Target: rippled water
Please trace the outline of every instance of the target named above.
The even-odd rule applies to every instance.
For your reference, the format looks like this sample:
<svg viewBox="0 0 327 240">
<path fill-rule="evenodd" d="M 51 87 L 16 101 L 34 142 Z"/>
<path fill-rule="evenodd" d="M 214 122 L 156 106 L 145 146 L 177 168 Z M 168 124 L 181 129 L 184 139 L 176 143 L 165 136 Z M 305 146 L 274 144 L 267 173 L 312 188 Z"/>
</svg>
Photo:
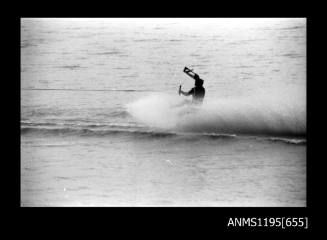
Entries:
<svg viewBox="0 0 327 240">
<path fill-rule="evenodd" d="M 306 202 L 306 120 L 306 19 L 250 19 L 238 21 L 233 19 L 23 19 L 21 24 L 21 201 L 24 206 L 304 206 Z M 193 81 L 182 72 L 184 66 L 189 66 L 205 80 L 206 95 L 203 109 L 194 119 L 175 122 L 174 128 L 156 127 L 158 119 L 172 121 L 173 117 L 158 100 L 181 101 L 182 97 L 177 97 L 177 90 L 180 83 L 185 91 L 192 87 Z"/>
</svg>

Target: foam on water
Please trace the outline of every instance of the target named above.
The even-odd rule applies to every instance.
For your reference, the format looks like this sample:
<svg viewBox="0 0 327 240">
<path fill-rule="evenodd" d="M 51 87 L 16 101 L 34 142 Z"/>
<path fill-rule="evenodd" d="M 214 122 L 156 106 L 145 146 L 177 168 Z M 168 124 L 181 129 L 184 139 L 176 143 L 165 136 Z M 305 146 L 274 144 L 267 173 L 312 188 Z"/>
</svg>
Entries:
<svg viewBox="0 0 327 240">
<path fill-rule="evenodd" d="M 165 94 L 155 94 L 140 99 L 132 103 L 127 106 L 128 112 L 139 121 L 153 127 L 178 131 L 187 132 L 229 134 L 266 135 L 279 136 L 305 136 L 306 132 L 306 125 L 305 106 L 296 100 L 294 101 L 282 101 L 278 99 L 257 95 L 253 97 L 241 98 L 220 98 L 204 101 L 203 105 L 194 107 L 187 104 L 180 106 L 184 100 L 178 97 Z"/>
</svg>

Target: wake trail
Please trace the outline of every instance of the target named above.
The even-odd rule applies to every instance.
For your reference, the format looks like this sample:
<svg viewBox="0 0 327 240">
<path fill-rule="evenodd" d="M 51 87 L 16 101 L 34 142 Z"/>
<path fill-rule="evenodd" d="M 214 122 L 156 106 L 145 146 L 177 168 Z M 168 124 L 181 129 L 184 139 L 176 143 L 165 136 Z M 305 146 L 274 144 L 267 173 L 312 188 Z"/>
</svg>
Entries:
<svg viewBox="0 0 327 240">
<path fill-rule="evenodd" d="M 211 99 L 206 101 L 200 106 L 191 106 L 183 103 L 183 99 L 175 96 L 171 96 L 167 94 L 153 94 L 127 105 L 127 111 L 135 118 L 139 121 L 150 126 L 168 130 L 172 130 L 180 132 L 207 133 L 212 134 L 236 134 L 274 136 L 297 136 L 302 137 L 306 135 L 306 109 L 304 104 L 296 101 L 286 101 L 264 96 L 259 96 L 243 98 L 229 98 Z"/>
</svg>

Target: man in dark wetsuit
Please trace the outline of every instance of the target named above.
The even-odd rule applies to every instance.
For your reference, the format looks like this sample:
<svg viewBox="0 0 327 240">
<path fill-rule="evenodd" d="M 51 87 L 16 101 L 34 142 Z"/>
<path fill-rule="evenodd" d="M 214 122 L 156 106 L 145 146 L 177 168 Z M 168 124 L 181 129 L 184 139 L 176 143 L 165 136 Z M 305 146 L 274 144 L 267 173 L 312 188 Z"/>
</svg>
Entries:
<svg viewBox="0 0 327 240">
<path fill-rule="evenodd" d="M 199 75 L 194 73 L 194 75 L 189 74 L 189 71 L 185 71 L 184 69 L 184 73 L 185 72 L 195 80 L 195 87 L 190 90 L 189 92 L 185 92 L 181 90 L 181 88 L 180 86 L 179 93 L 180 94 L 184 94 L 182 95 L 187 96 L 192 95 L 192 102 L 195 103 L 202 103 L 203 99 L 205 95 L 205 89 L 203 86 L 203 82 L 205 82 L 201 79 L 200 79 Z"/>
</svg>

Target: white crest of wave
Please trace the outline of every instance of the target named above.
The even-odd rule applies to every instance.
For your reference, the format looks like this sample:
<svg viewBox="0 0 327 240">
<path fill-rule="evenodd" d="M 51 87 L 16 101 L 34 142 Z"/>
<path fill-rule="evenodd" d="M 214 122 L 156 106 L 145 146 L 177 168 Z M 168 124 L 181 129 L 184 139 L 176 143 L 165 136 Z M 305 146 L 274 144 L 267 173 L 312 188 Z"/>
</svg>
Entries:
<svg viewBox="0 0 327 240">
<path fill-rule="evenodd" d="M 127 108 L 128 112 L 138 120 L 150 126 L 159 128 L 185 132 L 193 132 L 226 134 L 234 134 L 285 135 L 305 135 L 306 129 L 306 107 L 304 102 L 294 98 L 284 96 L 278 98 L 270 97 L 266 95 L 256 95 L 252 97 L 228 98 L 209 99 L 204 101 L 201 106 L 191 106 L 183 103 L 186 98 L 164 94 L 154 94 L 140 99 L 128 105 Z"/>
</svg>

